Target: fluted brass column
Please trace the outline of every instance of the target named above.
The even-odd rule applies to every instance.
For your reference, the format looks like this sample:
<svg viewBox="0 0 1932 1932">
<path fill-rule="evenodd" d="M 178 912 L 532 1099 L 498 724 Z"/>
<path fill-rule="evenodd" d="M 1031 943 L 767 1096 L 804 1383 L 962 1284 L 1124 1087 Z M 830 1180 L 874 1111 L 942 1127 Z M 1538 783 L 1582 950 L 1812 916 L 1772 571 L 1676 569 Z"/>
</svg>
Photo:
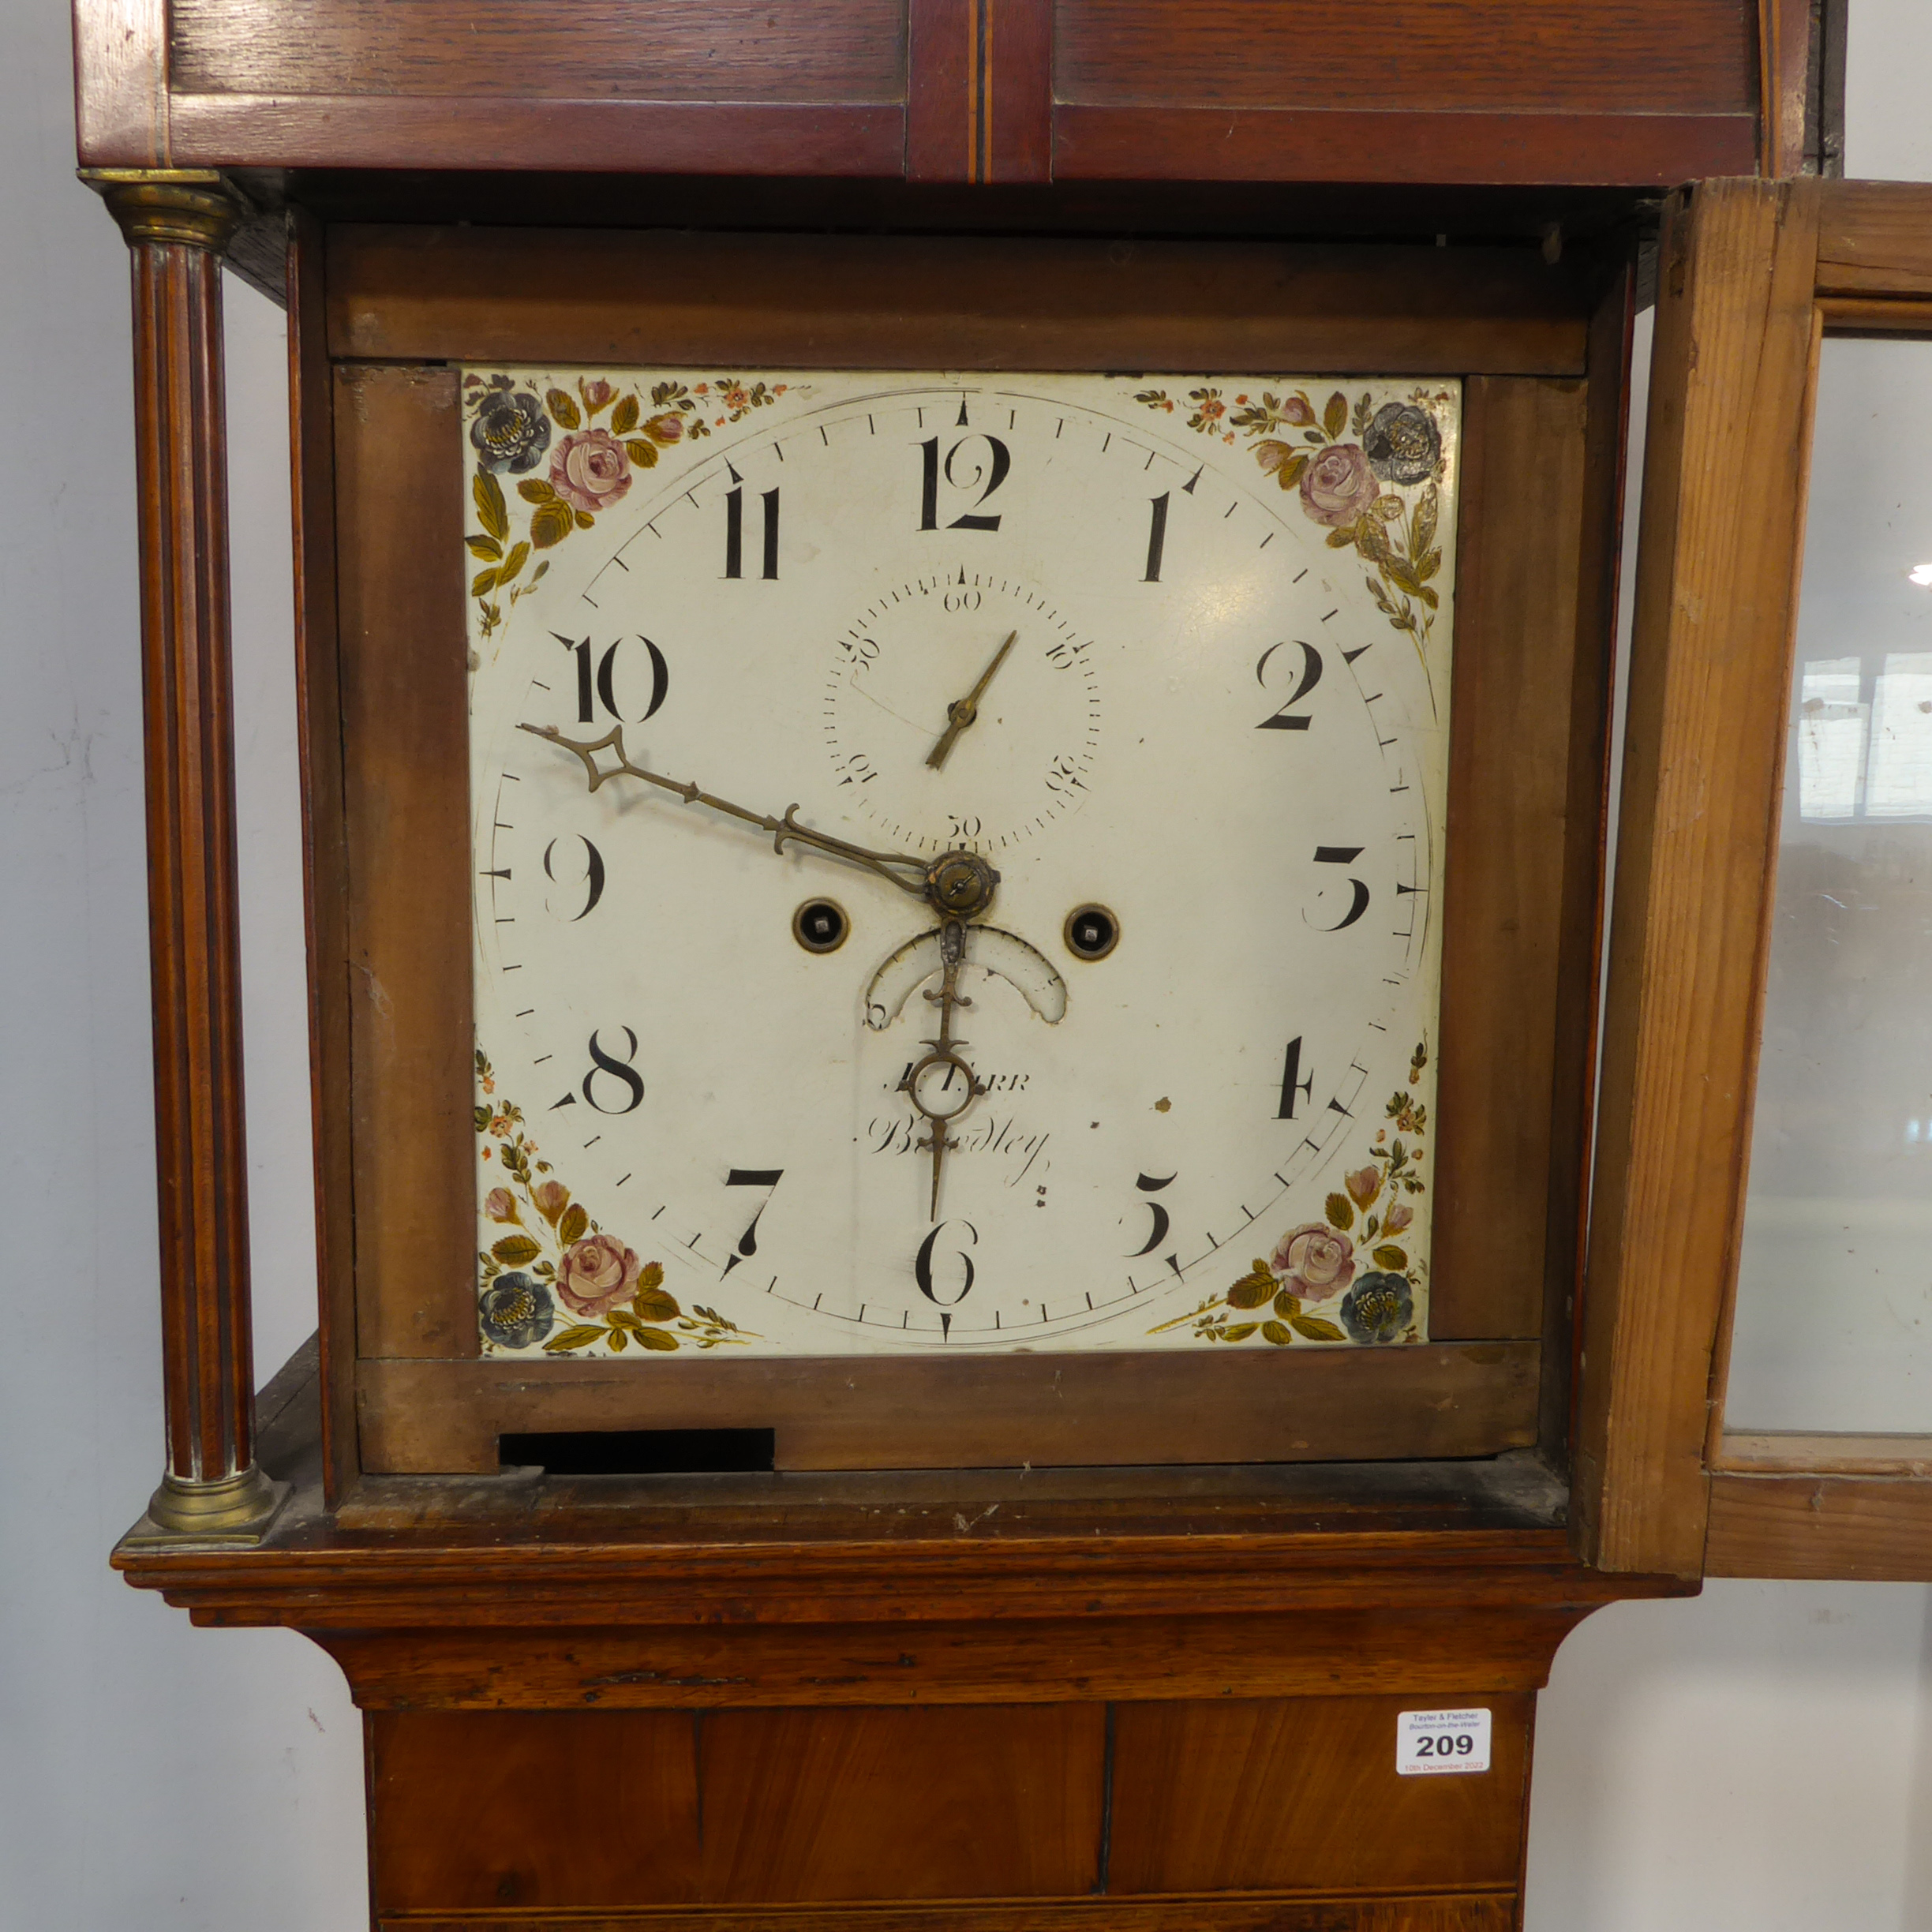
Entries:
<svg viewBox="0 0 1932 1932">
<path fill-rule="evenodd" d="M 221 256 L 245 211 L 219 175 L 209 170 L 102 170 L 83 172 L 118 223 L 131 251 L 151 939 L 167 1464 L 137 1539 L 228 1543 L 257 1541 L 287 1494 L 256 1466 L 241 1024 L 223 352 Z"/>
</svg>

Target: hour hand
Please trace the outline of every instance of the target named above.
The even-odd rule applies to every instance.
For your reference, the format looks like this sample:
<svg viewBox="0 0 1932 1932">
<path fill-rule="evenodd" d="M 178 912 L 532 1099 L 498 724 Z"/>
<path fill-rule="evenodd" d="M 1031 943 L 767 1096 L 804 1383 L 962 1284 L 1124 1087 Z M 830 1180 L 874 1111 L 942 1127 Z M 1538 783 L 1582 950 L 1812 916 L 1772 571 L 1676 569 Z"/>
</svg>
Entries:
<svg viewBox="0 0 1932 1932">
<path fill-rule="evenodd" d="M 625 775 L 674 794 L 687 803 L 698 803 L 773 834 L 774 852 L 781 853 L 789 841 L 867 868 L 916 897 L 931 898 L 933 867 L 913 855 L 862 848 L 796 822 L 797 804 L 789 806 L 782 818 L 762 814 L 702 790 L 695 781 L 680 781 L 634 764 L 624 751 L 622 725 L 615 726 L 602 737 L 589 742 L 570 739 L 553 727 L 522 723 L 519 728 L 575 754 L 584 766 L 591 792 L 612 778 Z M 599 763 L 597 754 L 608 751 L 616 760 L 608 767 Z"/>
<path fill-rule="evenodd" d="M 927 766 L 935 769 L 942 767 L 960 735 L 975 721 L 979 702 L 1017 639 L 1017 630 L 1009 634 L 967 695 L 947 706 L 948 724 L 927 755 Z"/>
</svg>

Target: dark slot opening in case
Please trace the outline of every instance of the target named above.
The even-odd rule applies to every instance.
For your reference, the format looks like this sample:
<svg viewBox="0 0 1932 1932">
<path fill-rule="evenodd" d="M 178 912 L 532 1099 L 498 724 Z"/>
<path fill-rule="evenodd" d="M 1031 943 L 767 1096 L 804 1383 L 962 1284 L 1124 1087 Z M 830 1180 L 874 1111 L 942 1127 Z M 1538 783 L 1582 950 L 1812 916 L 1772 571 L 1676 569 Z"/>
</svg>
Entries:
<svg viewBox="0 0 1932 1932">
<path fill-rule="evenodd" d="M 629 1475 L 769 1471 L 774 1468 L 775 1432 L 769 1428 L 746 1428 L 536 1432 L 501 1435 L 499 1439 L 500 1461 L 504 1466 L 540 1466 L 549 1475 Z"/>
</svg>

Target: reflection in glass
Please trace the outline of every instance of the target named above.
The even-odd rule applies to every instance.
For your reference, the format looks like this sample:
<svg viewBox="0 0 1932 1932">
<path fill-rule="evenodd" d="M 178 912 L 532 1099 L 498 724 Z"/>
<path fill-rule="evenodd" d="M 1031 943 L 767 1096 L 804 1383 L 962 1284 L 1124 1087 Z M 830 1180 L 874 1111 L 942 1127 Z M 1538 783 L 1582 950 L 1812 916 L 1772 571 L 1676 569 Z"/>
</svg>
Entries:
<svg viewBox="0 0 1932 1932">
<path fill-rule="evenodd" d="M 1830 340 L 1823 346 L 1769 969 L 1726 1421 L 1732 1431 L 1932 1432 L 1932 481 L 1922 457 L 1932 439 L 1932 342 Z"/>
</svg>

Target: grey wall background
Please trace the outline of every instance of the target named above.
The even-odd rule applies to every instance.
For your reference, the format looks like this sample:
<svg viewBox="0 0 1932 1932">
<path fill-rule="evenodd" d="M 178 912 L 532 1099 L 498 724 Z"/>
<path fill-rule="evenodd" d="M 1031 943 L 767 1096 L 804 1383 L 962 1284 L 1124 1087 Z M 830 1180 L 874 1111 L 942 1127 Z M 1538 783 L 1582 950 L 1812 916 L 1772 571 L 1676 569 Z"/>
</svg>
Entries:
<svg viewBox="0 0 1932 1932">
<path fill-rule="evenodd" d="M 0 39 L 0 1196 L 11 1243 L 1 1269 L 0 1603 L 0 1926 L 47 1932 L 347 1932 L 365 1923 L 359 1725 L 333 1664 L 289 1632 L 206 1631 L 110 1574 L 105 1556 L 157 1478 L 160 1447 L 125 255 L 95 198 L 74 182 L 66 0 L 7 0 Z M 1530 1932 L 1915 1932 L 1932 1923 L 1932 1595 L 1918 1586 L 1725 1583 L 1690 1601 L 1617 1606 L 1589 1620 L 1561 1652 L 1539 1721 L 1530 1857 Z M 260 1362 L 271 1370 L 314 1325 L 280 313 L 231 282 L 229 325 L 249 1109 Z M 1932 9 L 1923 0 L 1852 0 L 1849 171 L 1932 179 Z"/>
</svg>

